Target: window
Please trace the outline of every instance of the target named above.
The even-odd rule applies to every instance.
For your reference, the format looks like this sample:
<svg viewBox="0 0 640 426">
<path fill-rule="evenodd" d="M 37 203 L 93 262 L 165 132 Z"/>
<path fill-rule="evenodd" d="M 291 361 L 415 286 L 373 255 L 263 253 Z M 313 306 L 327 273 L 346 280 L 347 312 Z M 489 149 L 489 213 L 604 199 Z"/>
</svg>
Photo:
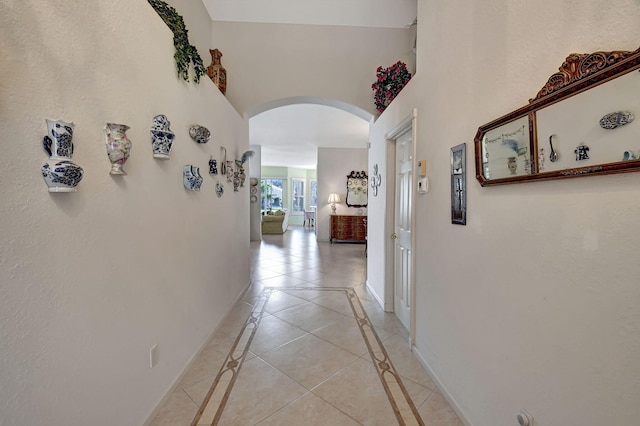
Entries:
<svg viewBox="0 0 640 426">
<path fill-rule="evenodd" d="M 313 179 L 315 180 L 311 180 L 310 185 L 310 207 L 317 207 L 317 180 Z"/>
<path fill-rule="evenodd" d="M 292 181 L 292 214 L 304 214 L 304 194 L 305 180 L 293 178 Z"/>
<path fill-rule="evenodd" d="M 283 178 L 263 178 L 261 181 L 261 210 L 278 209 L 283 209 L 282 201 L 283 202 L 282 196 L 283 192 Z"/>
</svg>

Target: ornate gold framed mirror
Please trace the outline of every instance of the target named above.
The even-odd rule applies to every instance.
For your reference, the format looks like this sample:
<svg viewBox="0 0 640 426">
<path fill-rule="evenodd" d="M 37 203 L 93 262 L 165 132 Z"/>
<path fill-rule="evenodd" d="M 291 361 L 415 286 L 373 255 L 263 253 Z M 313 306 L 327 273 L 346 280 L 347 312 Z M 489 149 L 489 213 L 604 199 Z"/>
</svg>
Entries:
<svg viewBox="0 0 640 426">
<path fill-rule="evenodd" d="M 640 117 L 640 98 L 640 49 L 633 51 L 597 52 L 589 54 L 572 54 L 567 57 L 557 72 L 550 77 L 545 85 L 527 105 L 479 127 L 474 141 L 476 168 L 476 177 L 482 186 L 505 184 L 536 180 L 547 180 L 583 176 L 640 171 Z"/>
</svg>

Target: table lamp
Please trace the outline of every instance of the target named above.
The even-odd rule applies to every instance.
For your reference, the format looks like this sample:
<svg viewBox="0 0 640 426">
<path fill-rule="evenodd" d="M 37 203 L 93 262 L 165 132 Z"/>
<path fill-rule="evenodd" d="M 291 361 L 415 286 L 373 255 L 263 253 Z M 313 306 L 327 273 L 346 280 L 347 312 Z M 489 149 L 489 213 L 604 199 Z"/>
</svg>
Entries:
<svg viewBox="0 0 640 426">
<path fill-rule="evenodd" d="M 335 203 L 338 203 L 342 201 L 337 193 L 331 193 L 328 199 L 328 202 L 331 203 L 331 207 L 332 213 L 330 214 L 335 214 L 336 212 L 336 207 Z"/>
</svg>

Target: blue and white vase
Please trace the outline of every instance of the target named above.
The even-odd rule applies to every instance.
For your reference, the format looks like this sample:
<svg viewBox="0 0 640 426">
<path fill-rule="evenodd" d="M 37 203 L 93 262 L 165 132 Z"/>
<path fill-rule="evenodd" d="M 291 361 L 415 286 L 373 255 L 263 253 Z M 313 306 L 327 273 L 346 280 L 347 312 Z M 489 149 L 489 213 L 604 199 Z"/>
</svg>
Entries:
<svg viewBox="0 0 640 426">
<path fill-rule="evenodd" d="M 244 167 L 244 163 L 242 161 L 236 160 L 236 167 L 238 171 L 238 177 L 240 180 L 240 187 L 244 187 L 244 184 L 246 180 L 246 175 Z"/>
<path fill-rule="evenodd" d="M 195 166 L 191 165 L 185 165 L 183 169 L 183 182 L 184 186 L 187 190 L 194 191 L 200 191 L 203 180 L 202 176 L 200 175 L 199 168 Z"/>
<path fill-rule="evenodd" d="M 153 155 L 154 158 L 163 159 L 169 159 L 169 155 L 176 135 L 170 130 L 170 122 L 166 116 L 161 114 L 154 117 L 151 129 L 151 136 Z"/>
<path fill-rule="evenodd" d="M 210 160 L 209 161 L 209 174 L 213 175 L 217 175 L 218 174 L 217 165 L 217 160 L 215 159 L 211 156 Z"/>
<path fill-rule="evenodd" d="M 75 192 L 76 188 L 83 176 L 83 169 L 71 161 L 71 157 L 73 153 L 73 144 L 72 140 L 74 127 L 74 123 L 60 120 L 52 120 L 46 119 L 47 127 L 47 134 L 43 140 L 43 147 L 50 157 L 50 161 L 42 166 L 41 171 L 49 192 Z"/>
</svg>

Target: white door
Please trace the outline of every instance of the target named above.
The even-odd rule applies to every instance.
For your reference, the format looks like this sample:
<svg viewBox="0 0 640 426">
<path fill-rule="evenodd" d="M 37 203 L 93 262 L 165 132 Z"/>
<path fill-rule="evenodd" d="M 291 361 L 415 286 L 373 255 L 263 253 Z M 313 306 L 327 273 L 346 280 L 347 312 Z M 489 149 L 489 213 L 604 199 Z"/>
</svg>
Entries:
<svg viewBox="0 0 640 426">
<path fill-rule="evenodd" d="M 394 308 L 396 315 L 409 332 L 411 330 L 412 273 L 413 269 L 412 260 L 412 229 L 413 163 L 413 145 L 412 132 L 411 128 L 396 139 L 395 222 L 393 240 L 394 238 Z"/>
</svg>

